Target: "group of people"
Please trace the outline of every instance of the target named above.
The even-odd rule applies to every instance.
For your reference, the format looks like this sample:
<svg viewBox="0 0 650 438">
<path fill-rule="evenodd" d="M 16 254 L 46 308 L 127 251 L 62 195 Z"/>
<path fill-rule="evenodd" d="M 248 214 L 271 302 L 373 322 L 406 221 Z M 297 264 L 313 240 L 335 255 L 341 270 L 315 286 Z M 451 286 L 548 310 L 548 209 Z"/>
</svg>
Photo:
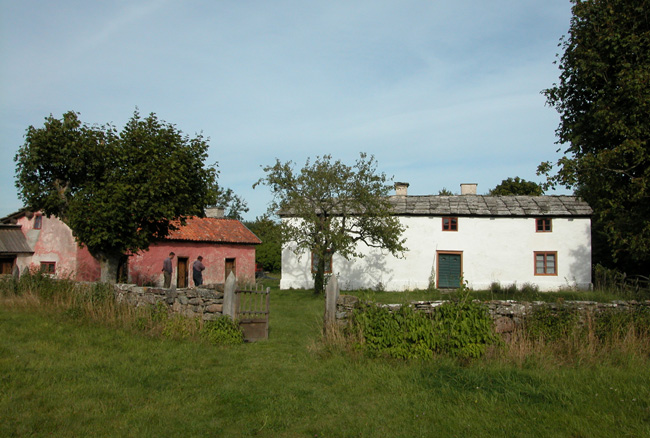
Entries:
<svg viewBox="0 0 650 438">
<path fill-rule="evenodd" d="M 205 270 L 205 266 L 202 261 L 203 261 L 203 257 L 199 255 L 193 263 L 192 268 L 192 276 L 194 283 L 196 287 L 203 285 L 203 271 Z M 164 288 L 169 288 L 171 284 L 171 281 L 173 269 L 172 260 L 174 259 L 175 253 L 174 252 L 170 252 L 168 257 L 163 261 L 162 271 L 164 275 Z"/>
</svg>

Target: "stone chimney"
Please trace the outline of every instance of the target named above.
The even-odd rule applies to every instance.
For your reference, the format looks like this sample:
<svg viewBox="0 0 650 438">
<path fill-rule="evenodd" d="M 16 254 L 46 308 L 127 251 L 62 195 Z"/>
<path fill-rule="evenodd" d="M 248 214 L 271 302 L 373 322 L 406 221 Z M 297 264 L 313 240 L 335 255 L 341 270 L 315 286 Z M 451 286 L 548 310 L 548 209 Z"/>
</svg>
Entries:
<svg viewBox="0 0 650 438">
<path fill-rule="evenodd" d="M 461 188 L 461 195 L 476 195 L 477 193 L 477 183 L 462 183 L 460 184 Z"/>
<path fill-rule="evenodd" d="M 224 218 L 224 208 L 222 207 L 207 207 L 205 210 L 205 216 L 209 218 Z"/>
<path fill-rule="evenodd" d="M 401 182 L 395 182 L 394 186 L 395 188 L 395 192 L 396 196 L 407 196 L 407 194 L 408 188 L 410 184 L 409 183 Z"/>
</svg>

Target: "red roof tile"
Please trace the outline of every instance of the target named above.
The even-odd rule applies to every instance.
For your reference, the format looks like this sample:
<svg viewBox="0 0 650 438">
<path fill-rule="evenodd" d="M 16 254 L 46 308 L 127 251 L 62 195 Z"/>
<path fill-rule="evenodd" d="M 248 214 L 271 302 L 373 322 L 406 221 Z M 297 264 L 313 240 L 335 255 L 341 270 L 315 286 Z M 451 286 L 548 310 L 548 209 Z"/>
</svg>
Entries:
<svg viewBox="0 0 650 438">
<path fill-rule="evenodd" d="M 188 219 L 186 225 L 175 231 L 170 232 L 166 240 L 192 241 L 222 243 L 251 244 L 260 244 L 261 240 L 256 236 L 238 220 L 234 219 L 220 218 L 203 218 L 193 217 Z"/>
</svg>

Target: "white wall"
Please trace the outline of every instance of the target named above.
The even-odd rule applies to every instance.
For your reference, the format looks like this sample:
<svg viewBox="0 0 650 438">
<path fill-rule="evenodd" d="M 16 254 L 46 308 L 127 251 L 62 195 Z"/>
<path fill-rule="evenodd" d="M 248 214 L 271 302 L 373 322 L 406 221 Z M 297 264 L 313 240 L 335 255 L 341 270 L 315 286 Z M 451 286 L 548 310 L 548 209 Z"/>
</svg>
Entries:
<svg viewBox="0 0 650 438">
<path fill-rule="evenodd" d="M 591 243 L 590 218 L 552 218 L 552 233 L 537 233 L 535 218 L 458 218 L 458 231 L 442 231 L 442 217 L 400 217 L 401 221 L 407 228 L 404 234 L 408 251 L 402 259 L 396 258 L 386 252 L 365 247 L 361 249 L 366 257 L 348 261 L 336 254 L 333 259 L 333 272 L 338 276 L 339 284 L 343 289 L 370 288 L 382 287 L 386 290 L 398 291 L 428 288 L 431 278 L 435 283 L 437 263 L 437 251 L 453 251 L 462 252 L 463 277 L 472 289 L 487 289 L 492 282 L 498 282 L 502 285 L 532 283 L 538 285 L 541 291 L 550 291 L 569 286 L 587 289 L 591 287 Z M 282 271 L 281 288 L 313 288 L 313 282 L 310 269 L 310 254 L 306 253 L 299 259 L 292 251 L 295 246 L 288 245 L 282 251 Z M 537 276 L 534 271 L 534 251 L 557 251 L 557 276 Z"/>
</svg>

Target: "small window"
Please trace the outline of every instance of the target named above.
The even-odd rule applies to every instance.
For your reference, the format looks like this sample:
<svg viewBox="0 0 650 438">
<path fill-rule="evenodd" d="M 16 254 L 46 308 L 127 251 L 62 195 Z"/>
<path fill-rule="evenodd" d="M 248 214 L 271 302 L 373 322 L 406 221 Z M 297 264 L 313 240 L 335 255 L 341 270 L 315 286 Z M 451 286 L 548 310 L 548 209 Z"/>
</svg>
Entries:
<svg viewBox="0 0 650 438">
<path fill-rule="evenodd" d="M 42 227 L 42 215 L 36 215 L 34 218 L 34 229 L 41 229 Z"/>
<path fill-rule="evenodd" d="M 40 270 L 42 273 L 51 274 L 55 274 L 56 264 L 55 262 L 41 262 L 40 266 Z"/>
<path fill-rule="evenodd" d="M 327 251 L 326 254 L 325 267 L 325 271 L 323 272 L 327 274 L 332 273 L 332 255 L 331 251 Z M 318 256 L 312 250 L 312 264 L 311 268 L 313 273 L 317 272 L 318 262 Z"/>
<path fill-rule="evenodd" d="M 458 218 L 456 217 L 443 217 L 442 220 L 442 230 L 445 231 L 457 231 L 458 229 Z"/>
<path fill-rule="evenodd" d="M 551 218 L 540 218 L 536 219 L 536 231 L 539 232 L 551 232 L 552 230 L 552 223 Z"/>
<path fill-rule="evenodd" d="M 557 252 L 535 252 L 535 275 L 557 275 Z"/>
</svg>

